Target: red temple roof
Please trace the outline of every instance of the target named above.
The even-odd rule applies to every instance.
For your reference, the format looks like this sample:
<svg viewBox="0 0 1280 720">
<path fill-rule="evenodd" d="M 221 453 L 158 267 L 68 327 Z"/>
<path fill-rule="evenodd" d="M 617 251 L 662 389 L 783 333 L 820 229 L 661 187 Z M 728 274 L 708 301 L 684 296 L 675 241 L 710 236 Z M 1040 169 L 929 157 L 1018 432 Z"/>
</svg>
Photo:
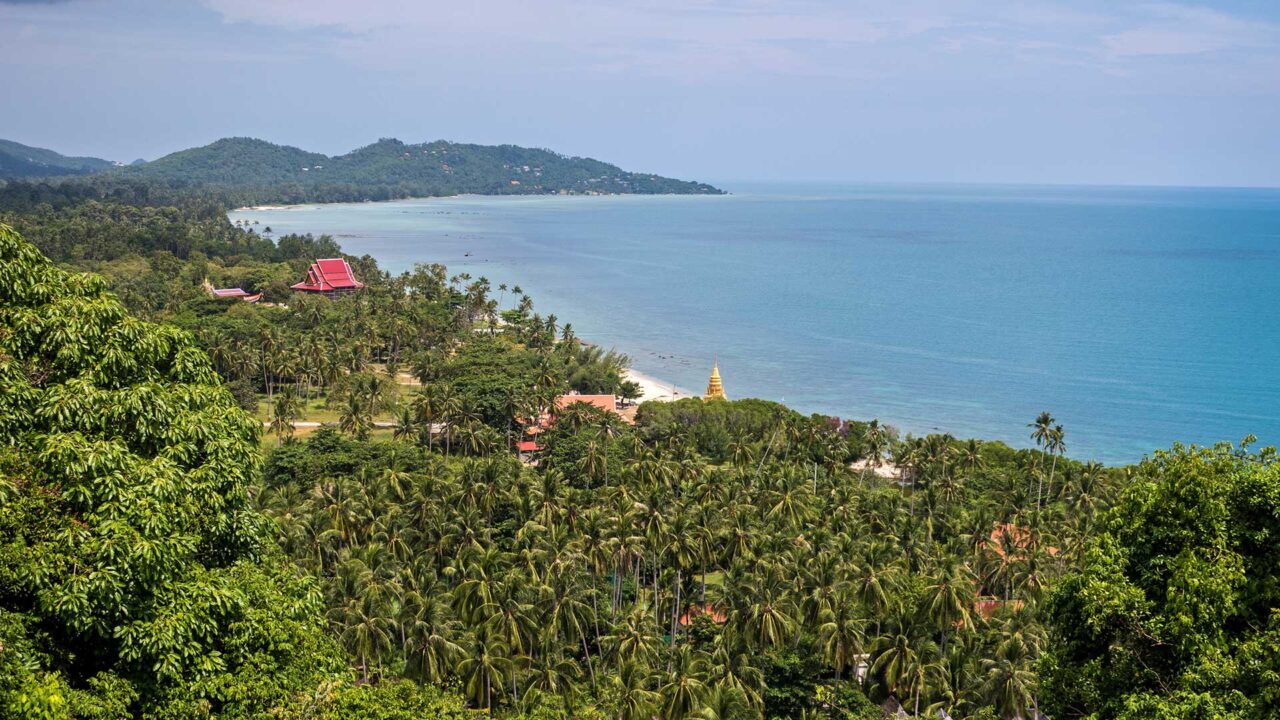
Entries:
<svg viewBox="0 0 1280 720">
<path fill-rule="evenodd" d="M 309 292 L 328 292 L 363 288 L 364 284 L 355 279 L 352 269 L 344 258 L 332 258 L 330 259 L 320 259 L 311 265 L 306 280 L 290 286 L 294 289 Z"/>
</svg>

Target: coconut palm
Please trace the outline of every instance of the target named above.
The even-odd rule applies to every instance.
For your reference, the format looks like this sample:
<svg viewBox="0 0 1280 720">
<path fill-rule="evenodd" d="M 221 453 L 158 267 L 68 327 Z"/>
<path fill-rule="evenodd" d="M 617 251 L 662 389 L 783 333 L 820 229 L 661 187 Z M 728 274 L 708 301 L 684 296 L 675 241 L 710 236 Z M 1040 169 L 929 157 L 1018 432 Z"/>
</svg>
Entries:
<svg viewBox="0 0 1280 720">
<path fill-rule="evenodd" d="M 701 705 L 707 690 L 704 680 L 707 665 L 705 657 L 685 644 L 673 651 L 670 660 L 670 669 L 662 675 L 662 683 L 658 690 L 659 706 L 662 717 L 671 720 L 681 720 L 692 715 L 697 708 Z"/>
<path fill-rule="evenodd" d="M 824 659 L 834 670 L 834 678 L 837 684 L 841 681 L 843 673 L 848 669 L 855 666 L 862 653 L 866 620 L 862 617 L 860 605 L 851 590 L 842 590 L 836 597 L 830 608 L 823 611 L 819 619 L 818 634 Z"/>
<path fill-rule="evenodd" d="M 277 447 L 281 444 L 283 437 L 293 437 L 295 429 L 295 424 L 300 412 L 300 402 L 294 391 L 290 390 L 280 393 L 275 399 L 269 429 L 277 437 Z"/>
</svg>

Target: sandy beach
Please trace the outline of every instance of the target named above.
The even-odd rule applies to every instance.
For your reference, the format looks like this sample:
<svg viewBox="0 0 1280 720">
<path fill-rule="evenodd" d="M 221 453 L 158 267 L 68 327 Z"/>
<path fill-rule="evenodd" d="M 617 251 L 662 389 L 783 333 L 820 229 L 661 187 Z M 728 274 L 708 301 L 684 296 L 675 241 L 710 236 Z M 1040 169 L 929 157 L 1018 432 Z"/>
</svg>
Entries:
<svg viewBox="0 0 1280 720">
<path fill-rule="evenodd" d="M 264 211 L 293 210 L 306 206 L 298 204 L 293 205 L 265 205 L 245 206 L 237 208 L 231 212 Z"/>
<path fill-rule="evenodd" d="M 636 383 L 642 388 L 642 394 L 638 401 L 642 402 L 651 400 L 662 401 L 668 401 L 698 396 L 696 394 L 668 382 L 657 379 L 629 368 L 624 373 L 625 379 Z"/>
</svg>

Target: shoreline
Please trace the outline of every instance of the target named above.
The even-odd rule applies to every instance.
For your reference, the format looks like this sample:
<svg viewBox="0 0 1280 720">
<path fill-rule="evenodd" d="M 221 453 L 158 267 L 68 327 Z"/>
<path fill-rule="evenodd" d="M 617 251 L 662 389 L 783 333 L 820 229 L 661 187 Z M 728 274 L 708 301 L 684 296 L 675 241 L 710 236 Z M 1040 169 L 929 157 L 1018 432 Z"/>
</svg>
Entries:
<svg viewBox="0 0 1280 720">
<path fill-rule="evenodd" d="M 635 401 L 639 404 L 648 401 L 668 402 L 674 400 L 700 396 L 676 385 L 640 372 L 628 367 L 623 373 L 624 380 L 634 382 L 641 387 L 642 395 Z"/>
<path fill-rule="evenodd" d="M 665 198 L 692 197 L 724 197 L 734 195 L 726 190 L 719 193 L 596 193 L 577 192 L 561 194 L 557 192 L 531 193 L 505 193 L 497 194 L 475 193 L 461 193 L 449 195 L 438 195 L 418 196 L 381 200 L 354 200 L 348 201 L 306 202 L 287 204 L 269 204 L 244 206 L 228 209 L 227 213 L 239 213 L 253 211 L 284 211 L 323 206 L 383 204 L 429 200 L 463 199 L 470 198 L 495 199 L 526 198 L 558 198 L 577 197 L 586 198 L 613 197 L 646 198 L 660 197 Z"/>
</svg>

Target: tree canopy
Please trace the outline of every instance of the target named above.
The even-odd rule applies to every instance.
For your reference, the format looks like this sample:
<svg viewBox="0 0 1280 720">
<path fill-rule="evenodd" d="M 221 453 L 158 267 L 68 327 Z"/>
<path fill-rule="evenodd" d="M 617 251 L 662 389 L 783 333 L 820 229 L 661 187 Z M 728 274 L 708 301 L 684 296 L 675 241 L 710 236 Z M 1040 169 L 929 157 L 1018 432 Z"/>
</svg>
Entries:
<svg viewBox="0 0 1280 720">
<path fill-rule="evenodd" d="M 1056 588 L 1049 610 L 1056 643 L 1045 661 L 1054 717 L 1125 718 L 1273 718 L 1280 696 L 1280 534 L 1280 469 L 1272 450 L 1256 454 L 1224 445 L 1213 448 L 1175 448 L 1157 453 L 1137 467 L 1132 480 L 1087 550 L 1082 568 Z"/>
<path fill-rule="evenodd" d="M 100 277 L 59 270 L 7 227 L 0 225 L 0 716 L 19 718 L 117 717 L 180 718 L 203 716 L 234 718 L 295 713 L 318 702 L 311 717 L 350 717 L 342 708 L 374 703 L 354 693 L 337 648 L 323 632 L 320 596 L 313 581 L 292 570 L 264 532 L 264 518 L 250 506 L 247 488 L 259 473 L 258 422 L 240 410 L 191 336 L 173 326 L 149 324 L 129 316 Z M 388 688 L 383 717 L 405 717 L 394 708 L 457 704 Z"/>
</svg>

